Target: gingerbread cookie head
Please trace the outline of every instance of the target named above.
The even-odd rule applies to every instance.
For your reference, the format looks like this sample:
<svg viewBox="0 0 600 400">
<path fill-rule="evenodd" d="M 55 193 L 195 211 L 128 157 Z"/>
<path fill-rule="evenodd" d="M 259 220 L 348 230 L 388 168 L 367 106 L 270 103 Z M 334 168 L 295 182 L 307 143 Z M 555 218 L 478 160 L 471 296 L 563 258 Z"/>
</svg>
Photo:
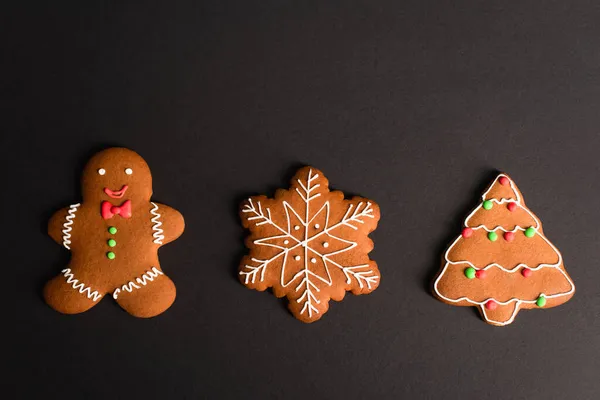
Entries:
<svg viewBox="0 0 600 400">
<path fill-rule="evenodd" d="M 296 318 L 307 323 L 319 320 L 328 309 L 330 299 L 341 301 L 348 290 L 357 295 L 373 292 L 379 284 L 380 274 L 376 263 L 369 259 L 368 253 L 373 249 L 373 242 L 367 237 L 376 227 L 380 216 L 379 207 L 373 201 L 358 197 L 346 200 L 342 192 L 329 190 L 329 183 L 322 172 L 312 167 L 304 167 L 298 171 L 292 180 L 290 189 L 277 191 L 273 200 L 263 196 L 252 197 L 242 203 L 240 215 L 244 227 L 251 231 L 245 243 L 251 252 L 242 259 L 239 269 L 239 276 L 242 283 L 249 288 L 261 291 L 271 288 L 277 297 L 287 297 L 290 310 Z"/>
<path fill-rule="evenodd" d="M 146 162 L 135 152 L 122 148 L 111 148 L 94 155 L 84 169 L 82 180 L 83 202 L 74 204 L 55 213 L 50 220 L 48 227 L 49 236 L 73 253 L 69 265 L 56 277 L 47 283 L 44 289 L 44 298 L 50 306 L 61 313 L 70 314 L 83 312 L 94 306 L 107 294 L 111 294 L 120 306 L 132 315 L 140 317 L 150 317 L 160 314 L 174 302 L 176 290 L 173 283 L 163 272 L 158 259 L 158 248 L 180 236 L 184 228 L 183 218 L 179 212 L 168 206 L 151 201 L 152 189 L 152 179 Z"/>
<path fill-rule="evenodd" d="M 109 148 L 94 155 L 88 162 L 83 171 L 82 182 L 83 197 L 84 201 L 92 201 L 113 200 L 125 198 L 141 201 L 149 201 L 152 194 L 152 179 L 149 167 L 143 158 L 134 151 L 124 148 Z"/>
<path fill-rule="evenodd" d="M 505 174 L 499 174 L 482 197 L 481 203 L 466 219 L 461 233 L 444 254 L 442 268 L 435 281 L 433 291 L 435 296 L 445 303 L 461 306 L 476 306 L 487 323 L 501 327 L 512 323 L 520 309 L 543 309 L 557 306 L 569 300 L 574 295 L 575 287 L 564 266 L 562 256 L 556 247 L 545 237 L 540 220 L 526 207 L 521 193 L 511 178 Z"/>
</svg>

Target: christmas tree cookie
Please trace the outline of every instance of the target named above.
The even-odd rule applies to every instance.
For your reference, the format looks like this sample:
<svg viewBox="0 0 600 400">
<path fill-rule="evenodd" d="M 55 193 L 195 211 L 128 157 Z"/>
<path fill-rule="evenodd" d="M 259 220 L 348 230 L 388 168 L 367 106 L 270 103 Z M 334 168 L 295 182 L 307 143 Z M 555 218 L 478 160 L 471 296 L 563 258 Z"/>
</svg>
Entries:
<svg viewBox="0 0 600 400">
<path fill-rule="evenodd" d="M 368 254 L 373 248 L 373 242 L 367 237 L 376 227 L 380 216 L 379 207 L 373 201 L 358 197 L 346 200 L 342 192 L 328 190 L 329 183 L 323 173 L 312 167 L 304 167 L 299 170 L 292 180 L 290 189 L 277 191 L 272 199 L 262 196 L 251 197 L 241 204 L 240 215 L 244 227 L 251 231 L 245 243 L 251 252 L 242 259 L 239 269 L 240 280 L 246 287 L 261 291 L 271 288 L 277 297 L 286 297 L 289 302 L 289 309 L 299 320 L 309 323 L 319 319 L 328 311 L 330 299 L 341 301 L 348 290 L 357 295 L 369 293 L 378 288 L 380 276 L 377 264 L 369 258 Z"/>
<path fill-rule="evenodd" d="M 445 253 L 442 262 L 442 269 L 435 281 L 433 290 L 436 297 L 448 304 L 460 306 L 477 306 L 484 320 L 492 325 L 503 326 L 513 322 L 520 309 L 540 309 L 557 306 L 569 300 L 575 292 L 574 284 L 564 268 L 562 256 L 555 246 L 545 237 L 540 220 L 525 206 L 521 192 L 506 174 L 500 174 L 483 195 L 481 204 L 466 218 L 461 235 L 453 242 Z"/>
</svg>

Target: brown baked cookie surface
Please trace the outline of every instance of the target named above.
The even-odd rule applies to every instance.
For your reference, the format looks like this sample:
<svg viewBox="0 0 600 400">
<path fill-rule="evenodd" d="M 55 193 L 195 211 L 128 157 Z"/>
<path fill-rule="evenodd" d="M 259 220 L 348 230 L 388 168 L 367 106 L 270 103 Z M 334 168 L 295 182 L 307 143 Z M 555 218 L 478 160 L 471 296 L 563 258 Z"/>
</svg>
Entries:
<svg viewBox="0 0 600 400">
<path fill-rule="evenodd" d="M 513 322 L 520 309 L 550 308 L 565 303 L 573 296 L 575 289 L 573 282 L 565 270 L 562 256 L 558 250 L 545 236 L 539 219 L 526 207 L 521 193 L 512 180 L 505 174 L 499 174 L 483 195 L 481 204 L 466 218 L 461 235 L 453 242 L 445 253 L 442 262 L 442 268 L 434 282 L 433 292 L 436 297 L 447 304 L 462 306 L 476 306 L 487 323 L 498 326 L 504 326 Z"/>
<path fill-rule="evenodd" d="M 297 319 L 308 323 L 316 321 L 328 311 L 330 299 L 341 301 L 348 290 L 357 295 L 369 293 L 376 289 L 380 280 L 380 274 L 376 263 L 369 259 L 368 253 L 373 249 L 373 243 L 367 236 L 376 228 L 380 215 L 379 206 L 372 201 L 359 197 L 345 200 L 342 192 L 328 190 L 329 183 L 321 171 L 311 167 L 303 167 L 295 174 L 288 190 L 277 190 L 273 199 L 256 195 L 241 203 L 240 215 L 243 226 L 251 231 L 245 243 L 251 252 L 242 259 L 239 269 L 240 280 L 246 287 L 262 291 L 271 288 L 276 297 L 287 297 L 290 310 Z"/>
<path fill-rule="evenodd" d="M 43 292 L 46 301 L 54 310 L 67 314 L 81 313 L 96 305 L 106 294 L 110 294 L 122 308 L 132 315 L 145 318 L 157 315 L 168 309 L 175 299 L 176 291 L 174 283 L 165 275 L 160 266 L 157 254 L 159 247 L 178 238 L 184 231 L 184 220 L 181 214 L 171 207 L 151 201 L 152 189 L 152 179 L 148 165 L 136 152 L 123 148 L 110 148 L 93 155 L 84 169 L 82 180 L 83 201 L 60 210 L 51 217 L 48 226 L 48 233 L 55 241 L 71 251 L 71 261 L 59 274 L 45 285 Z"/>
</svg>

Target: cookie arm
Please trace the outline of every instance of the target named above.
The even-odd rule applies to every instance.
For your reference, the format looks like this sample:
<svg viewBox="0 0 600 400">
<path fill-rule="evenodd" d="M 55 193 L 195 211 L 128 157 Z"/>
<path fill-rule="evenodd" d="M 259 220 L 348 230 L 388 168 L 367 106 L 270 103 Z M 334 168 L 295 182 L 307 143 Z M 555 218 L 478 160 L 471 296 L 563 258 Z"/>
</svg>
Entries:
<svg viewBox="0 0 600 400">
<path fill-rule="evenodd" d="M 80 204 L 76 204 L 63 208 L 53 214 L 48 223 L 48 233 L 51 238 L 58 243 L 69 249 L 73 232 L 73 226 L 77 209 Z"/>
<path fill-rule="evenodd" d="M 152 217 L 152 226 L 154 242 L 163 245 L 176 240 L 183 233 L 185 225 L 183 217 L 181 213 L 173 208 L 163 204 L 153 202 L 153 207 L 151 211 Z"/>
</svg>

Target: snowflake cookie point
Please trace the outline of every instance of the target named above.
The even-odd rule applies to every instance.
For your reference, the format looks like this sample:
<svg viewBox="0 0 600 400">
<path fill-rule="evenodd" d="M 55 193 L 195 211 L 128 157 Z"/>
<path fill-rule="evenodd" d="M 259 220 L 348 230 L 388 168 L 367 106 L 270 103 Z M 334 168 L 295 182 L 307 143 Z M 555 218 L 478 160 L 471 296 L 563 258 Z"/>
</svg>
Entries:
<svg viewBox="0 0 600 400">
<path fill-rule="evenodd" d="M 342 192 L 329 192 L 329 182 L 322 172 L 312 167 L 303 167 L 293 176 L 289 190 L 278 189 L 273 200 L 263 196 L 253 197 L 242 203 L 240 214 L 244 227 L 250 230 L 252 240 L 245 240 L 250 251 L 248 256 L 243 258 L 239 269 L 240 281 L 249 288 L 260 290 L 271 287 L 275 296 L 288 298 L 290 310 L 296 318 L 304 322 L 314 322 L 329 310 L 329 300 L 342 300 L 346 291 L 356 294 L 369 293 L 377 288 L 380 278 L 377 264 L 369 259 L 368 254 L 374 245 L 367 235 L 376 228 L 379 218 L 379 207 L 371 200 L 358 197 L 345 200 Z"/>
</svg>

